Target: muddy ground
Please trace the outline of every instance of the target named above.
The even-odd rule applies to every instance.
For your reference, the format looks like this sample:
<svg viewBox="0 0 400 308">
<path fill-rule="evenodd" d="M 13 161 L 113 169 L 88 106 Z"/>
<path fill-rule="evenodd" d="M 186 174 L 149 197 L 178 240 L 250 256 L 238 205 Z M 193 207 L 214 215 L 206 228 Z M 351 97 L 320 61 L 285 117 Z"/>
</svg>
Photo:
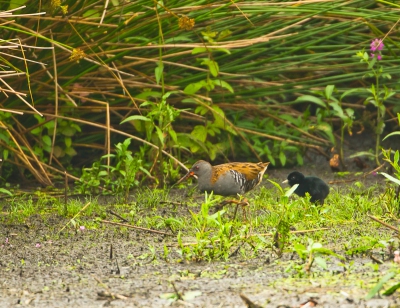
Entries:
<svg viewBox="0 0 400 308">
<path fill-rule="evenodd" d="M 179 255 L 170 246 L 170 263 L 161 257 L 164 245 L 176 245 L 176 237 L 157 235 L 131 229 L 122 232 L 120 227 L 109 225 L 105 228 L 80 230 L 78 226 L 66 229 L 60 235 L 56 233 L 68 220 L 60 216 L 43 219 L 38 215 L 34 215 L 23 223 L 9 223 L 0 225 L 0 307 L 199 307 L 247 307 L 240 295 L 245 295 L 257 307 L 311 307 L 316 304 L 320 307 L 400 307 L 398 292 L 393 295 L 365 300 L 366 291 L 361 280 L 352 280 L 352 274 L 371 273 L 364 265 L 373 263 L 370 256 L 355 256 L 351 271 L 333 258 L 328 264 L 327 278 L 314 280 L 312 276 L 292 280 L 285 269 L 293 255 L 285 254 L 279 260 L 270 248 L 260 252 L 258 256 L 249 260 L 235 254 L 227 261 L 204 262 L 186 261 L 177 262 Z M 328 181 L 337 180 L 324 157 L 314 157 L 305 162 L 307 166 L 295 169 L 317 175 Z M 281 182 L 290 170 L 272 169 L 268 171 L 270 179 Z M 388 256 L 375 274 L 377 282 L 394 263 Z M 372 174 L 364 178 L 356 178 L 368 186 L 383 180 Z M 183 298 L 173 301 L 167 298 L 169 293 L 178 292 Z M 335 189 L 341 189 L 349 183 L 338 183 L 330 185 Z M 150 254 L 149 245 L 156 247 L 156 259 Z M 391 233 L 387 229 L 382 228 L 382 233 Z M 272 187 L 265 180 L 262 185 Z M 108 293 L 114 293 L 114 298 L 109 297 Z"/>
</svg>

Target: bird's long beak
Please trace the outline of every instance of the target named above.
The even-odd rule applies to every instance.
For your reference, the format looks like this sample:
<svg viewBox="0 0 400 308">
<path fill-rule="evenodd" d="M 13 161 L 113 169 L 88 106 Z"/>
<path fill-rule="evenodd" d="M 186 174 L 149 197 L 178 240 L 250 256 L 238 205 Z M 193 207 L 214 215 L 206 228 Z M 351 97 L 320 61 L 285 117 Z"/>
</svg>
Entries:
<svg viewBox="0 0 400 308">
<path fill-rule="evenodd" d="M 284 184 L 288 183 L 288 180 L 285 180 L 281 183 Z"/>
<path fill-rule="evenodd" d="M 181 179 L 174 185 L 179 184 L 190 177 L 194 176 L 194 172 L 193 171 L 189 171 L 186 175 L 181 178 Z"/>
</svg>

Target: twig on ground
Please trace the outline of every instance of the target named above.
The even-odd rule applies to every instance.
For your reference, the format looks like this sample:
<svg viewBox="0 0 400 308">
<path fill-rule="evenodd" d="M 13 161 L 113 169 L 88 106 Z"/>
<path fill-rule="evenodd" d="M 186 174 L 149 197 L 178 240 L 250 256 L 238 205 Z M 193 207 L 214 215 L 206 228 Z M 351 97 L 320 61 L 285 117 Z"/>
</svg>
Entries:
<svg viewBox="0 0 400 308">
<path fill-rule="evenodd" d="M 329 181 L 328 184 L 338 184 L 352 182 L 358 180 L 356 179 L 350 179 L 346 180 L 337 180 Z"/>
<path fill-rule="evenodd" d="M 253 302 L 247 297 L 242 293 L 239 294 L 240 297 L 248 308 L 262 308 L 262 306 L 258 305 Z"/>
<path fill-rule="evenodd" d="M 382 260 L 375 257 L 371 254 L 370 257 L 372 260 L 379 264 L 383 264 L 384 262 Z"/>
<path fill-rule="evenodd" d="M 182 206 L 180 205 L 185 205 L 186 203 L 187 202 L 175 201 L 160 201 L 160 204 L 167 204 L 178 205 Z"/>
<path fill-rule="evenodd" d="M 123 221 L 129 223 L 129 221 L 118 214 L 111 210 L 107 210 L 106 212 L 117 217 L 118 218 Z"/>
<path fill-rule="evenodd" d="M 67 225 L 71 223 L 71 221 L 72 221 L 91 204 L 91 202 L 88 202 L 75 216 L 68 221 L 68 223 L 57 233 L 61 233 L 67 226 Z"/>
<path fill-rule="evenodd" d="M 154 233 L 171 236 L 175 236 L 173 234 L 167 233 L 160 231 L 150 229 L 141 227 L 135 226 L 128 224 L 121 223 L 108 221 L 106 220 L 100 220 L 100 222 L 108 224 L 111 224 L 126 227 L 135 229 L 149 232 Z"/>
<path fill-rule="evenodd" d="M 390 229 L 391 229 L 395 231 L 398 233 L 400 233 L 400 230 L 397 228 L 384 222 L 381 220 L 371 215 L 367 214 L 367 216 L 379 223 Z"/>
<path fill-rule="evenodd" d="M 169 281 L 171 284 L 173 288 L 178 300 L 183 300 L 183 296 L 182 296 L 181 292 L 179 292 L 174 282 L 175 281 L 170 280 L 172 281 Z"/>
<path fill-rule="evenodd" d="M 385 166 L 386 163 L 385 162 L 381 164 L 381 165 L 369 172 L 364 174 L 363 177 L 365 177 L 375 172 L 376 172 Z"/>
<path fill-rule="evenodd" d="M 91 276 L 107 291 L 100 291 L 97 293 L 99 297 L 103 297 L 101 298 L 108 297 L 114 299 L 119 299 L 124 300 L 128 298 L 127 296 L 118 294 L 111 292 L 111 291 L 108 286 L 104 283 L 97 277 L 93 275 Z"/>
</svg>

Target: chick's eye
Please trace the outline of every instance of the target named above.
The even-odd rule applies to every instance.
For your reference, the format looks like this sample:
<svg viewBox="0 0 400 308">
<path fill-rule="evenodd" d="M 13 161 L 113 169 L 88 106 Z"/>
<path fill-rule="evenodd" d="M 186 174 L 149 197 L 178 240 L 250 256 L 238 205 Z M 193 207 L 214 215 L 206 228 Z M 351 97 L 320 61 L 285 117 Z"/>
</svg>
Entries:
<svg viewBox="0 0 400 308">
<path fill-rule="evenodd" d="M 199 170 L 199 166 L 195 166 L 195 170 Z"/>
</svg>

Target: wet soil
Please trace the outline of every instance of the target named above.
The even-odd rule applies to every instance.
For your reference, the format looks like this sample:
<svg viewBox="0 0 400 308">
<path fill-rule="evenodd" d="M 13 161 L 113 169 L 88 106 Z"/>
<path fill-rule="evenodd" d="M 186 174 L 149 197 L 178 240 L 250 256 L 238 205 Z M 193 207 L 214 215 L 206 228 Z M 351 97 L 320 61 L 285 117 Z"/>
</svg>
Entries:
<svg viewBox="0 0 400 308">
<path fill-rule="evenodd" d="M 329 261 L 326 279 L 319 273 L 319 279 L 313 279 L 313 275 L 294 279 L 285 270 L 291 260 L 296 260 L 296 255 L 284 254 L 281 259 L 269 249 L 259 252 L 257 256 L 250 259 L 243 258 L 240 254 L 232 256 L 229 261 L 201 262 L 180 260 L 180 256 L 174 247 L 177 238 L 109 225 L 96 229 L 66 228 L 62 233 L 57 232 L 69 221 L 64 217 L 55 215 L 45 218 L 35 214 L 23 223 L 9 222 L 0 225 L 0 307 L 202 307 L 311 307 L 316 304 L 320 307 L 400 307 L 400 300 L 397 294 L 365 300 L 367 291 L 360 279 L 353 279 L 353 275 L 373 277 L 377 283 L 393 264 L 391 256 L 385 255 L 383 263 L 375 273 L 365 268 L 372 263 L 370 255 L 353 256 L 351 270 L 334 259 Z M 344 189 L 348 184 L 330 170 L 326 157 L 312 155 L 304 167 L 294 169 L 319 176 L 331 184 L 332 189 Z M 363 177 L 355 175 L 351 180 L 360 181 L 369 187 L 383 181 L 374 174 Z M 269 178 L 280 183 L 291 170 L 273 169 L 268 171 Z M 162 258 L 164 245 L 169 246 L 170 254 L 167 259 Z M 392 232 L 382 227 L 381 233 L 386 235 Z M 271 184 L 264 180 L 263 185 L 271 189 Z M 155 247 L 154 256 L 148 247 Z M 175 300 L 168 299 L 174 294 Z M 383 255 L 377 255 L 381 260 Z"/>
</svg>

